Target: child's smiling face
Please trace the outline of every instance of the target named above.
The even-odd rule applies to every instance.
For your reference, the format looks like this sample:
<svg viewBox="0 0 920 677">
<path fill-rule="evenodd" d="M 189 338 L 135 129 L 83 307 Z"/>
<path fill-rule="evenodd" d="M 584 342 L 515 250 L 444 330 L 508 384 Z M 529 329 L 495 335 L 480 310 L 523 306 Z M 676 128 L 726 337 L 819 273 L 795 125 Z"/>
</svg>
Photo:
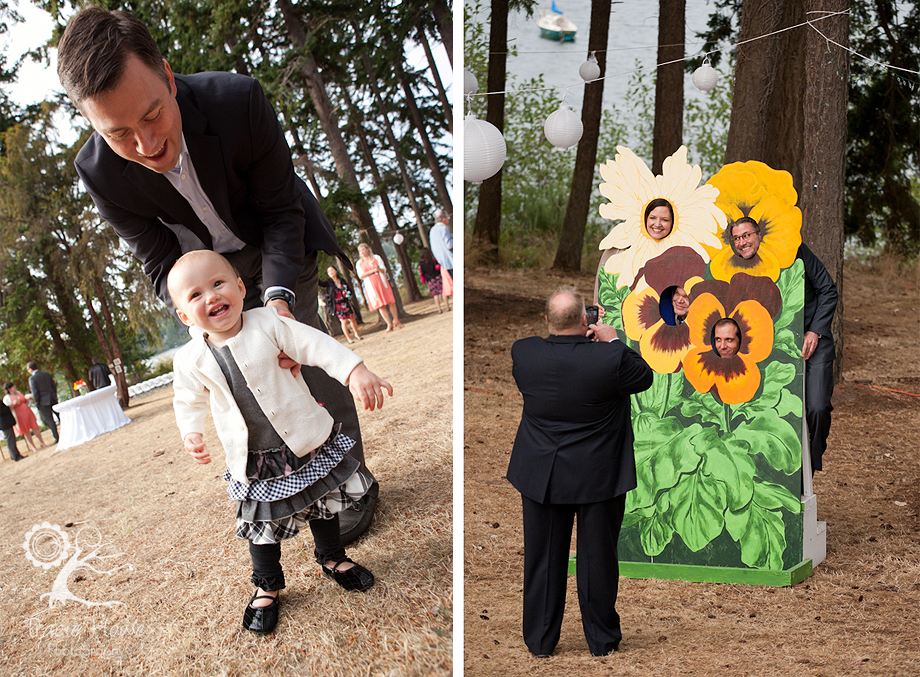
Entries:
<svg viewBox="0 0 920 677">
<path fill-rule="evenodd" d="M 212 251 L 195 252 L 194 257 L 180 259 L 169 274 L 168 287 L 179 317 L 187 325 L 197 327 L 208 333 L 210 337 L 220 340 L 225 340 L 236 335 L 240 331 L 245 291 L 245 286 L 227 260 Z"/>
</svg>

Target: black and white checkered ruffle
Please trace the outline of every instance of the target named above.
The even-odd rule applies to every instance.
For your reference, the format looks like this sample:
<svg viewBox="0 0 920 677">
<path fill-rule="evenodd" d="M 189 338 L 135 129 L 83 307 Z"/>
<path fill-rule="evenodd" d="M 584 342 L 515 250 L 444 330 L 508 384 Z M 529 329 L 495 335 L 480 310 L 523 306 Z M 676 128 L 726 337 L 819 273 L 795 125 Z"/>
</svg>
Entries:
<svg viewBox="0 0 920 677">
<path fill-rule="evenodd" d="M 324 477 L 341 462 L 346 453 L 354 446 L 355 441 L 343 434 L 339 434 L 328 440 L 314 452 L 313 459 L 297 468 L 297 458 L 286 446 L 276 450 L 270 450 L 264 454 L 282 458 L 280 462 L 269 464 L 275 467 L 288 469 L 277 476 L 261 479 L 244 484 L 233 478 L 227 469 L 222 478 L 228 481 L 227 491 L 231 499 L 239 501 L 253 500 L 263 502 L 272 502 L 292 496 Z M 249 452 L 251 456 L 262 452 Z M 292 466 L 296 467 L 293 471 L 289 470 Z"/>
<path fill-rule="evenodd" d="M 294 537 L 312 519 L 330 519 L 337 513 L 350 507 L 366 494 L 372 483 L 371 478 L 356 470 L 346 482 L 297 513 L 290 516 L 269 521 L 249 521 L 242 519 L 238 509 L 236 536 L 242 539 L 246 539 L 256 544 L 270 544 Z M 241 510 L 244 504 L 239 503 Z"/>
</svg>

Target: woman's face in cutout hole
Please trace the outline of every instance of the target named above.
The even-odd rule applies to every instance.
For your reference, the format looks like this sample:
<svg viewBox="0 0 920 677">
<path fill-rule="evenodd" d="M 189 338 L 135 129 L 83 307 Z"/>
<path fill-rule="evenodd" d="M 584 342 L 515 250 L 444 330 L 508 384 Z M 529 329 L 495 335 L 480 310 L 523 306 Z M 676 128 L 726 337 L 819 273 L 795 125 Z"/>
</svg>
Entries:
<svg viewBox="0 0 920 677">
<path fill-rule="evenodd" d="M 646 223 L 646 228 L 649 235 L 654 240 L 659 241 L 669 235 L 672 229 L 673 223 L 673 219 L 671 215 L 671 210 L 666 206 L 660 206 L 653 209 L 649 214 Z"/>
</svg>

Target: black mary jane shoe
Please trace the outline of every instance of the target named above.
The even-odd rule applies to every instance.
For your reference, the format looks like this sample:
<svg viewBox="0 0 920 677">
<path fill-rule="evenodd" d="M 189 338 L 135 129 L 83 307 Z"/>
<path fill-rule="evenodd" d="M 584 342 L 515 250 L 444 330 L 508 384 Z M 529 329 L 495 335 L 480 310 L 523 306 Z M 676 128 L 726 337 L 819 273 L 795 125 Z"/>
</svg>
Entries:
<svg viewBox="0 0 920 677">
<path fill-rule="evenodd" d="M 251 632 L 259 634 L 267 634 L 273 631 L 278 621 L 279 607 L 279 596 L 272 597 L 268 595 L 259 595 L 258 589 L 247 606 L 244 613 L 243 627 Z M 273 599 L 272 603 L 263 607 L 254 607 L 253 602 L 258 599 Z"/>
<path fill-rule="evenodd" d="M 365 591 L 373 585 L 374 581 L 374 577 L 372 573 L 346 556 L 334 563 L 333 567 L 329 567 L 323 562 L 322 569 L 325 575 L 333 580 L 346 590 L 351 591 Z M 352 563 L 354 566 L 346 570 L 340 570 L 339 567 L 346 562 Z"/>
</svg>

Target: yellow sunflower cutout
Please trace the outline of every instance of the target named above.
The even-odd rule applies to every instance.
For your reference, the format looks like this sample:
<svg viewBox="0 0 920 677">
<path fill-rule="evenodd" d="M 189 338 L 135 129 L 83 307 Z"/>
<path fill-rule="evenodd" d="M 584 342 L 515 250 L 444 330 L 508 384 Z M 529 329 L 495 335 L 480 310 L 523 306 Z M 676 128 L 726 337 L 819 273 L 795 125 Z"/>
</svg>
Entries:
<svg viewBox="0 0 920 677">
<path fill-rule="evenodd" d="M 628 148 L 618 146 L 616 158 L 601 165 L 600 170 L 604 182 L 600 185 L 600 193 L 610 201 L 600 206 L 599 214 L 606 219 L 621 220 L 599 244 L 601 250 L 613 248 L 624 250 L 608 259 L 604 267 L 607 274 L 618 275 L 617 287 L 633 286 L 643 265 L 673 246 L 689 247 L 698 253 L 705 263 L 710 261 L 711 253 L 724 247 L 716 233 L 725 229 L 726 215 L 716 206 L 717 188 L 712 185 L 701 185 L 702 171 L 698 165 L 689 165 L 687 161 L 688 150 L 684 145 L 663 162 L 663 175 L 653 176 L 647 165 Z M 643 221 L 646 206 L 656 198 L 666 198 L 673 208 L 674 218 L 670 234 L 657 241 L 650 236 Z"/>
<path fill-rule="evenodd" d="M 752 258 L 745 260 L 735 252 L 727 226 L 718 233 L 722 245 L 717 248 L 706 246 L 712 259 L 710 271 L 715 279 L 727 281 L 736 273 L 741 272 L 756 276 L 765 276 L 776 282 L 781 270 L 792 265 L 801 242 L 802 213 L 796 205 L 797 197 L 789 172 L 773 169 L 758 160 L 727 164 L 707 182 L 719 190 L 716 204 L 725 215 L 729 224 L 744 216 L 750 217 L 757 221 L 762 239 L 758 251 Z"/>
</svg>

